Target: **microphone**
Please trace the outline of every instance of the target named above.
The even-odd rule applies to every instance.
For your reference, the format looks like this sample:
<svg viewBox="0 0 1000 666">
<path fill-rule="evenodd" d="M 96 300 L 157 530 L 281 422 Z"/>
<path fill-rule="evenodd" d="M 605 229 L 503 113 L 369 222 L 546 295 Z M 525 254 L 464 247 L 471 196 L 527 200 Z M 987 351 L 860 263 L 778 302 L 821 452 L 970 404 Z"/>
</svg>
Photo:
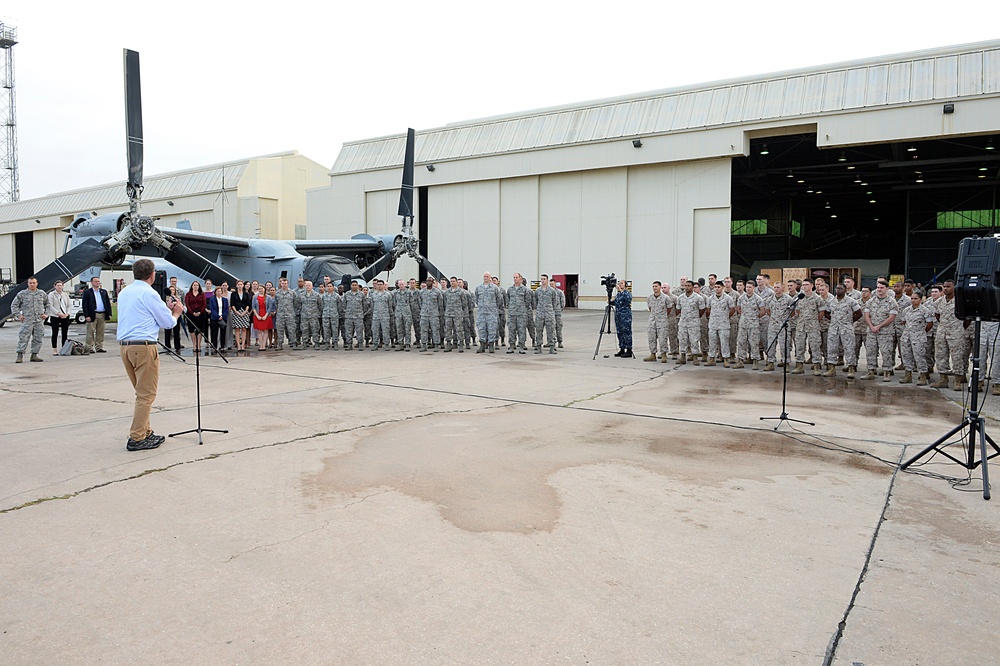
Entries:
<svg viewBox="0 0 1000 666">
<path fill-rule="evenodd" d="M 801 300 L 805 298 L 805 293 L 800 291 L 797 295 L 796 299 Z"/>
</svg>

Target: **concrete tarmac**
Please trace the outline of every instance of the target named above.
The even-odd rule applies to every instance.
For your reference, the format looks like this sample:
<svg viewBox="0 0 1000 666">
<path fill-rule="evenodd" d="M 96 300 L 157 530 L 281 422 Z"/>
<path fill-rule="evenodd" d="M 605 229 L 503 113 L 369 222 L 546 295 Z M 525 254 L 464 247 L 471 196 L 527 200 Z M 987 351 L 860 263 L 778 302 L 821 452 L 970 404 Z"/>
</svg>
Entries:
<svg viewBox="0 0 1000 666">
<path fill-rule="evenodd" d="M 618 359 L 612 334 L 592 360 L 602 313 L 566 311 L 566 347 L 556 355 L 351 351 L 270 352 L 201 362 L 202 427 L 229 430 L 171 437 L 154 452 L 124 450 L 134 399 L 109 328 L 109 354 L 54 358 L 43 344 L 44 363 L 13 364 L 17 325 L 0 328 L 0 523 L 0 652 L 4 664 L 102 663 L 505 664 L 936 664 L 995 663 L 1000 656 L 1000 524 L 997 499 L 983 501 L 981 467 L 971 473 L 940 455 L 909 473 L 896 467 L 962 420 L 961 394 L 889 383 L 793 376 L 788 380 L 788 415 L 816 426 L 758 420 L 781 413 L 782 374 L 644 362 L 646 315 L 635 313 L 636 359 Z M 184 364 L 164 356 L 152 427 L 162 435 L 197 427 L 194 365 L 188 348 Z M 999 433 L 996 405 L 987 401 L 988 427 Z M 965 460 L 958 444 L 947 451 Z"/>
</svg>

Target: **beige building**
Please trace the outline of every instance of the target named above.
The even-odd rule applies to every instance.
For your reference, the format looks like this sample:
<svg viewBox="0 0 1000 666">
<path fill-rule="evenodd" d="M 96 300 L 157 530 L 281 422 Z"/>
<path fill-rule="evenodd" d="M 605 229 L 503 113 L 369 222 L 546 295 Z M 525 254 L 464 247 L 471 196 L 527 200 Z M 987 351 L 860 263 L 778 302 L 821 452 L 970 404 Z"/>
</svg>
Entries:
<svg viewBox="0 0 1000 666">
<path fill-rule="evenodd" d="M 306 237 L 306 191 L 328 183 L 328 168 L 293 151 L 195 168 L 172 173 L 146 177 L 142 201 L 142 212 L 158 219 L 157 225 L 167 228 L 175 227 L 183 220 L 189 220 L 192 230 L 249 238 L 293 239 Z M 55 194 L 41 198 L 0 205 L 0 268 L 11 269 L 14 281 L 19 282 L 64 254 L 67 236 L 61 232 L 78 213 L 89 212 L 99 215 L 128 210 L 128 202 L 124 181 L 85 189 Z"/>
</svg>

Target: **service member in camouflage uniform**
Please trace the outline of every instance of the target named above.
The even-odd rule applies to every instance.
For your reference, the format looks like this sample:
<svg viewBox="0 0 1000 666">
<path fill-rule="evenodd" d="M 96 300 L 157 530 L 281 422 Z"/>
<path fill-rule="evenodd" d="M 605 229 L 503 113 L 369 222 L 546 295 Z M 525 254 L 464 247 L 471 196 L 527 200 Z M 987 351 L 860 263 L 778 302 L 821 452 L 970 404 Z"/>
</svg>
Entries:
<svg viewBox="0 0 1000 666">
<path fill-rule="evenodd" d="M 474 294 L 477 311 L 477 319 L 479 343 L 480 347 L 477 353 L 482 353 L 488 349 L 489 353 L 494 353 L 498 335 L 498 317 L 499 311 L 503 306 L 503 296 L 500 288 L 493 283 L 491 273 L 485 272 L 483 278 L 483 284 L 477 286 Z"/>
<path fill-rule="evenodd" d="M 548 342 L 550 354 L 556 354 L 555 317 L 555 311 L 558 301 L 556 290 L 549 285 L 548 275 L 542 274 L 541 279 L 541 285 L 534 293 L 536 309 L 536 316 L 535 327 L 536 331 L 535 346 L 535 353 L 540 355 L 543 341 L 543 331 Z"/>
<path fill-rule="evenodd" d="M 399 278 L 396 283 L 396 289 L 393 293 L 393 302 L 395 325 L 397 336 L 396 351 L 411 350 L 411 345 L 413 322 L 413 309 L 410 301 L 417 296 L 411 286 Z"/>
<path fill-rule="evenodd" d="M 384 280 L 375 279 L 375 290 L 368 295 L 372 306 L 372 351 L 382 348 L 389 352 L 391 342 L 389 326 L 391 318 L 391 295 L 387 288 Z"/>
<path fill-rule="evenodd" d="M 914 292 L 910 297 L 909 306 L 900 313 L 900 318 L 904 320 L 904 325 L 900 348 L 905 371 L 900 383 L 911 383 L 913 371 L 918 371 L 918 378 L 917 385 L 923 386 L 927 385 L 929 378 L 926 351 L 927 334 L 932 327 L 935 320 L 935 316 L 927 305 L 922 303 L 921 297 Z"/>
<path fill-rule="evenodd" d="M 565 293 L 562 288 L 555 287 L 558 299 L 558 300 L 555 312 L 555 324 L 557 343 L 559 348 L 563 348 L 563 322 L 562 317 L 566 302 L 566 298 Z"/>
<path fill-rule="evenodd" d="M 660 281 L 653 281 L 652 286 L 652 294 L 647 297 L 647 307 L 649 311 L 649 318 L 647 326 L 647 337 L 650 353 L 643 361 L 656 361 L 658 350 L 660 360 L 666 359 L 668 351 L 668 313 L 671 303 L 670 297 L 662 291 L 662 285 Z"/>
<path fill-rule="evenodd" d="M 46 292 L 38 288 L 38 281 L 33 275 L 27 280 L 28 288 L 16 293 L 11 305 L 11 313 L 21 322 L 16 350 L 16 363 L 23 363 L 23 355 L 28 346 L 29 340 L 31 345 L 30 362 L 44 362 L 38 354 L 41 348 L 44 335 L 44 323 L 47 318 L 47 309 L 48 301 Z"/>
<path fill-rule="evenodd" d="M 836 287 L 836 296 L 826 304 L 826 311 L 829 318 L 827 358 L 828 367 L 825 376 L 832 377 L 836 375 L 836 363 L 842 355 L 848 371 L 848 378 L 855 378 L 857 361 L 855 343 L 854 322 L 861 319 L 861 306 L 855 299 L 848 297 L 845 285 L 839 283 Z"/>
<path fill-rule="evenodd" d="M 298 309 L 298 297 L 295 292 L 289 289 L 287 278 L 279 278 L 279 286 L 274 295 L 276 306 L 275 324 L 277 349 L 282 350 L 286 338 L 291 348 L 296 348 L 298 335 L 296 328 L 296 313 Z"/>
<path fill-rule="evenodd" d="M 817 294 L 813 292 L 813 282 L 809 279 L 804 279 L 802 285 L 803 298 L 797 300 L 796 307 L 796 313 L 793 317 L 796 321 L 796 366 L 790 374 L 805 374 L 805 355 L 808 346 L 813 367 L 813 375 L 821 375 L 820 367 L 822 363 L 819 315 L 820 308 L 823 304 Z"/>
<path fill-rule="evenodd" d="M 740 317 L 737 342 L 737 363 L 734 367 L 738 369 L 745 367 L 745 362 L 752 362 L 752 370 L 758 370 L 760 337 L 760 316 L 765 310 L 763 300 L 756 293 L 756 283 L 747 280 L 744 294 L 738 299 L 737 308 Z"/>
<path fill-rule="evenodd" d="M 717 362 L 717 358 L 720 353 L 724 367 L 729 368 L 731 351 L 729 346 L 730 318 L 736 306 L 731 297 L 724 292 L 724 283 L 717 281 L 714 285 L 714 293 L 708 297 L 706 304 L 709 333 L 709 355 L 708 366 L 714 366 Z"/>
<path fill-rule="evenodd" d="M 784 284 L 779 281 L 774 284 L 771 297 L 765 301 L 765 307 L 768 311 L 769 317 L 769 326 L 765 352 L 767 361 L 763 371 L 774 371 L 776 360 L 780 350 L 782 362 L 787 363 L 790 356 L 791 346 L 791 334 L 790 327 L 785 325 L 795 305 L 795 300 L 784 291 Z"/>
<path fill-rule="evenodd" d="M 955 316 L 954 281 L 946 280 L 943 284 L 944 296 L 936 302 L 936 315 L 938 322 L 937 330 L 934 341 L 935 347 L 935 365 L 940 375 L 940 380 L 931 386 L 935 388 L 947 388 L 949 374 L 955 377 L 955 390 L 962 390 L 965 380 L 965 374 L 968 363 L 969 351 L 966 334 L 966 323 Z"/>
<path fill-rule="evenodd" d="M 774 290 L 771 284 L 769 274 L 758 274 L 756 278 L 757 287 L 756 292 L 757 296 L 765 303 L 765 314 L 760 319 L 760 357 L 762 361 L 765 357 L 767 346 L 770 340 L 768 338 L 768 332 L 770 328 L 770 318 L 766 304 L 774 295 Z"/>
<path fill-rule="evenodd" d="M 445 346 L 445 353 L 449 352 L 456 348 L 463 353 L 465 336 L 464 325 L 467 313 L 465 291 L 461 283 L 456 277 L 451 277 L 449 289 L 444 292 L 445 325 L 442 335 L 442 341 Z"/>
<path fill-rule="evenodd" d="M 507 353 L 512 355 L 516 347 L 520 354 L 526 354 L 526 333 L 528 321 L 532 311 L 533 294 L 529 287 L 525 285 L 523 276 L 519 273 L 513 273 L 514 285 L 507 290 L 508 316 L 508 339 L 510 343 Z"/>
<path fill-rule="evenodd" d="M 677 308 L 679 314 L 678 331 L 680 356 L 675 364 L 681 365 L 686 364 L 689 353 L 695 366 L 699 364 L 701 330 L 700 321 L 705 311 L 705 302 L 703 298 L 694 292 L 694 283 L 688 279 L 684 286 L 684 293 L 677 297 Z"/>
<path fill-rule="evenodd" d="M 334 285 L 331 281 L 325 285 L 325 292 L 322 296 L 322 325 L 326 348 L 337 350 L 343 303 L 342 298 L 337 292 Z"/>
<path fill-rule="evenodd" d="M 344 322 L 346 335 L 345 350 L 351 350 L 354 346 L 356 341 L 359 351 L 364 345 L 364 303 L 366 299 L 357 280 L 351 280 L 351 290 L 346 292 L 343 298 Z"/>
<path fill-rule="evenodd" d="M 422 289 L 422 285 L 417 283 L 415 278 L 409 279 L 410 301 L 410 309 L 413 326 L 413 344 L 419 346 L 421 341 L 420 330 L 421 321 L 420 314 L 421 300 L 420 296 Z"/>
<path fill-rule="evenodd" d="M 669 283 L 663 285 L 663 290 L 669 301 L 667 307 L 667 339 L 670 357 L 677 358 L 679 353 L 678 323 L 679 315 L 676 307 L 677 301 L 677 297 L 672 293 Z M 666 363 L 668 359 L 664 358 L 660 361 Z"/>
<path fill-rule="evenodd" d="M 502 306 L 498 312 L 498 335 L 500 346 L 505 346 L 507 331 L 507 303 L 506 292 L 500 285 L 499 276 L 493 276 L 492 281 L 500 290 L 503 302 Z"/>
<path fill-rule="evenodd" d="M 305 278 L 300 276 L 297 280 L 297 287 L 293 290 L 297 298 L 294 304 L 295 320 L 295 347 L 301 347 L 301 314 L 302 296 L 305 291 Z"/>
<path fill-rule="evenodd" d="M 321 337 L 320 326 L 320 319 L 322 308 L 320 297 L 314 290 L 312 281 L 306 280 L 302 294 L 299 297 L 300 329 L 300 348 L 309 347 Z"/>
<path fill-rule="evenodd" d="M 439 351 L 441 342 L 440 315 L 444 307 L 442 291 L 437 288 L 436 280 L 432 277 L 428 277 L 425 288 L 420 293 L 421 312 L 420 316 L 421 332 L 420 337 L 421 351 L 427 351 L 428 345 L 434 352 Z"/>
<path fill-rule="evenodd" d="M 363 298 L 362 303 L 363 317 L 364 342 L 366 347 L 372 344 L 373 331 L 372 333 L 373 320 L 373 304 L 371 298 L 371 291 L 368 286 L 362 289 Z"/>
<path fill-rule="evenodd" d="M 878 358 L 881 353 L 881 371 L 883 375 L 883 381 L 889 381 L 894 364 L 894 321 L 898 314 L 898 308 L 896 300 L 889 291 L 888 284 L 883 280 L 879 280 L 875 295 L 868 301 L 863 310 L 866 323 L 869 327 L 866 348 L 866 362 L 869 372 L 861 379 L 873 379 L 875 376 Z"/>
</svg>

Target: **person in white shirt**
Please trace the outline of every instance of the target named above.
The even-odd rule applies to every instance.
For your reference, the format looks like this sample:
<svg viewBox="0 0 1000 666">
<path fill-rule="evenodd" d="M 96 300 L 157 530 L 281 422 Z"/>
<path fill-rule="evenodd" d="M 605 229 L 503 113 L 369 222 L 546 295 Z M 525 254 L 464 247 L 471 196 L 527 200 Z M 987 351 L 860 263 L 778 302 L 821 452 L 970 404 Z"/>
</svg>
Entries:
<svg viewBox="0 0 1000 666">
<path fill-rule="evenodd" d="M 63 291 L 64 285 L 62 281 L 57 281 L 52 292 L 47 295 L 48 303 L 47 310 L 48 322 L 52 327 L 52 352 L 55 357 L 59 352 L 58 336 L 61 331 L 61 344 L 65 345 L 68 335 L 69 325 L 72 319 L 70 312 L 71 303 L 69 295 Z"/>
</svg>

